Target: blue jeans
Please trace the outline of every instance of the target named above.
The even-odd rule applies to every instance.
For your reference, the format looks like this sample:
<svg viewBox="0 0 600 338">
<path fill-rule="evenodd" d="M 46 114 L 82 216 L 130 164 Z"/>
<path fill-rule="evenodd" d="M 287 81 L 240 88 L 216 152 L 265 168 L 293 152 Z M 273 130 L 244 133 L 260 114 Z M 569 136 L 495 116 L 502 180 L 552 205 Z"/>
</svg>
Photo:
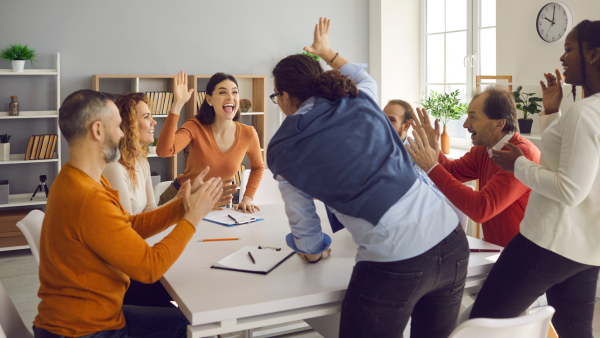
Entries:
<svg viewBox="0 0 600 338">
<path fill-rule="evenodd" d="M 468 240 L 460 224 L 450 235 L 426 252 L 414 258 L 392 262 L 380 262 L 362 261 L 356 264 L 342 305 L 340 325 L 340 338 L 374 338 L 401 337 L 409 319 L 412 315 L 411 337 L 434 338 L 447 338 L 455 327 L 459 312 L 466 278 L 469 256 Z"/>
<path fill-rule="evenodd" d="M 117 330 L 103 331 L 80 337 L 83 338 L 132 338 L 136 337 L 145 338 L 185 338 L 186 336 L 188 321 L 180 310 L 176 308 L 156 307 L 145 307 L 125 305 L 122 308 L 125 318 L 126 324 L 124 328 Z M 64 338 L 64 336 L 53 335 L 44 330 L 34 327 L 34 332 L 35 338 Z"/>
<path fill-rule="evenodd" d="M 560 338 L 591 338 L 597 280 L 600 271 L 600 267 L 582 264 L 571 260 L 539 246 L 519 233 L 509 242 L 490 272 L 473 306 L 470 318 L 510 318 L 519 316 L 540 296 L 545 292 L 547 296 L 548 304 L 557 310 L 551 320 Z"/>
</svg>

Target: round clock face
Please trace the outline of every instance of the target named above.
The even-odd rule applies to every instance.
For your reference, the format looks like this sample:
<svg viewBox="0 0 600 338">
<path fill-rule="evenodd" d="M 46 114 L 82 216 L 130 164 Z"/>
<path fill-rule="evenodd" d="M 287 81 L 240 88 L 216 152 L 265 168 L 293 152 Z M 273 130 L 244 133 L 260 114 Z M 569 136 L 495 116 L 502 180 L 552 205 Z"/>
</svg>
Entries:
<svg viewBox="0 0 600 338">
<path fill-rule="evenodd" d="M 569 9 L 563 4 L 553 2 L 547 4 L 539 11 L 536 22 L 537 31 L 540 38 L 546 42 L 551 43 L 557 42 L 567 34 L 571 24 L 571 15 Z"/>
</svg>

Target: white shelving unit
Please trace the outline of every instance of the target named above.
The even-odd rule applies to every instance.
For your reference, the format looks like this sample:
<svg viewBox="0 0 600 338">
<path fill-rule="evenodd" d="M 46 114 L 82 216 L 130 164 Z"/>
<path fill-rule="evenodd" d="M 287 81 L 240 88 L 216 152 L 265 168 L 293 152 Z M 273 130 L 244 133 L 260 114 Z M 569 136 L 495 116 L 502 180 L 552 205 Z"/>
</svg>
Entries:
<svg viewBox="0 0 600 338">
<path fill-rule="evenodd" d="M 22 164 L 28 164 L 33 165 L 41 163 L 55 163 L 57 168 L 57 175 L 61 168 L 61 136 L 60 129 L 58 125 L 58 111 L 60 107 L 60 53 L 56 53 L 56 69 L 27 69 L 22 73 L 13 72 L 12 69 L 0 69 L 0 76 L 56 76 L 56 110 L 48 111 L 21 111 L 19 116 L 9 116 L 9 112 L 0 112 L 0 119 L 4 120 L 17 119 L 45 119 L 50 118 L 55 119 L 56 129 L 56 133 L 58 137 L 55 153 L 52 159 L 25 161 L 25 154 L 11 154 L 9 161 L 0 161 L 0 165 L 2 171 L 11 170 L 11 165 Z M 47 202 L 44 192 L 38 192 L 33 200 L 30 200 L 31 194 L 13 194 L 9 195 L 9 204 L 0 204 L 0 209 L 4 208 L 21 207 L 28 207 L 45 205 Z"/>
</svg>

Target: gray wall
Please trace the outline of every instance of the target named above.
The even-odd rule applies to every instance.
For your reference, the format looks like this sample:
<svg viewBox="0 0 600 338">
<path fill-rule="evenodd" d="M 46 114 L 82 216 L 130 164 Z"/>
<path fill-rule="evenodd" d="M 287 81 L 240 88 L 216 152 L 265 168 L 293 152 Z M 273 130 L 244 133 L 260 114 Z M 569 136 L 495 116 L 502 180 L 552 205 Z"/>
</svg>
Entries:
<svg viewBox="0 0 600 338">
<path fill-rule="evenodd" d="M 321 15 L 332 18 L 330 38 L 333 47 L 348 59 L 357 62 L 368 62 L 369 52 L 368 0 L 290 1 L 286 0 L 174 1 L 109 1 L 23 0 L 19 1 L 3 1 L 0 15 L 0 49 L 11 43 L 26 43 L 37 50 L 39 56 L 34 68 L 54 68 L 56 52 L 61 52 L 61 102 L 70 92 L 91 87 L 92 74 L 174 74 L 181 70 L 191 74 L 212 74 L 219 71 L 235 74 L 258 74 L 269 75 L 276 62 L 284 56 L 302 51 L 302 47 L 311 44 L 314 26 Z M 22 110 L 56 110 L 53 79 L 40 77 L 30 78 L 0 77 L 0 111 L 8 111 L 9 95 L 18 95 Z M 11 194 L 33 192 L 37 184 L 39 174 L 47 172 L 52 176 L 54 166 L 44 164 L 0 165 L 0 179 L 11 179 Z M 54 123 L 44 120 L 0 120 L 0 133 L 12 133 L 11 153 L 25 153 L 27 139 L 32 134 L 55 133 Z M 277 107 L 267 102 L 267 141 L 271 138 L 278 126 Z M 68 147 L 63 138 L 63 163 L 68 159 Z M 271 77 L 267 84 L 268 95 L 274 91 Z M 10 68 L 8 61 L 0 61 L 0 68 Z"/>
</svg>

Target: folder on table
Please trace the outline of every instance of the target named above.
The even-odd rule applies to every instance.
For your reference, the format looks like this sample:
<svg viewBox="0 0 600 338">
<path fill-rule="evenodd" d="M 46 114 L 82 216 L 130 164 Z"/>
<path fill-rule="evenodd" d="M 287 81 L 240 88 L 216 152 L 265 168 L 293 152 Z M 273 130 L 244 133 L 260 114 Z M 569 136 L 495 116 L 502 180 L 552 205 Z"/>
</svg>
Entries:
<svg viewBox="0 0 600 338">
<path fill-rule="evenodd" d="M 252 223 L 264 220 L 261 218 L 256 218 L 250 215 L 252 214 L 247 214 L 229 209 L 222 210 L 216 210 L 210 211 L 206 217 L 203 220 L 222 225 L 229 227 L 239 225 Z"/>
<path fill-rule="evenodd" d="M 229 270 L 249 273 L 253 273 L 266 275 L 293 255 L 294 251 L 288 248 L 282 248 L 278 250 L 273 248 L 250 245 L 246 245 L 234 253 L 222 259 L 214 264 L 211 268 Z"/>
</svg>

